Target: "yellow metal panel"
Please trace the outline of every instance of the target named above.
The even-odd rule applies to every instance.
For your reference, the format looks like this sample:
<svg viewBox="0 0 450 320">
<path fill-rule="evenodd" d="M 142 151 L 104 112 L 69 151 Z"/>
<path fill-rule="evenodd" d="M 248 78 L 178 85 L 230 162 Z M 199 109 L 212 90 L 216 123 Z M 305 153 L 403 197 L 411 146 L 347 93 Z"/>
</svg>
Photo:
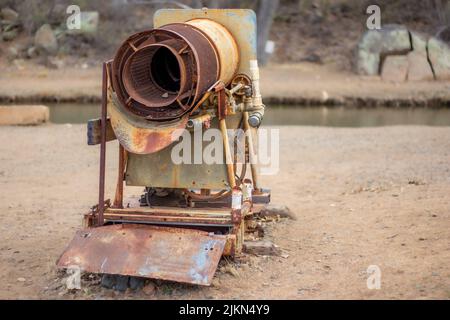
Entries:
<svg viewBox="0 0 450 320">
<path fill-rule="evenodd" d="M 222 25 L 230 32 L 237 43 L 239 52 L 240 61 L 238 69 L 238 73 L 242 73 L 250 75 L 250 60 L 257 60 L 256 37 L 256 16 L 253 10 L 245 9 L 184 9 L 161 9 L 156 12 L 154 16 L 154 27 L 157 28 L 170 23 L 183 23 L 191 20 L 200 18 L 213 20 Z"/>
</svg>

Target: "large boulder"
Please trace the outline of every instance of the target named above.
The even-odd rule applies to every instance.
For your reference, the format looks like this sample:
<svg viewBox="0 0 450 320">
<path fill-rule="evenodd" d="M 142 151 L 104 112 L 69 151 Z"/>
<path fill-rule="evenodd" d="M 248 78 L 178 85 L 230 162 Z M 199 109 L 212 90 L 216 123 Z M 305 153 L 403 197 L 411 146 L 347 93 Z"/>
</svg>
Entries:
<svg viewBox="0 0 450 320">
<path fill-rule="evenodd" d="M 419 52 L 414 51 L 407 54 L 408 62 L 408 75 L 407 77 L 408 81 L 425 81 L 434 80 L 434 76 L 433 71 L 429 62 L 427 56 Z"/>
<path fill-rule="evenodd" d="M 380 63 L 386 55 L 394 55 L 405 54 L 412 50 L 409 30 L 406 27 L 397 25 L 388 25 L 379 30 L 370 30 L 364 33 L 357 47 L 357 70 L 359 74 L 368 75 L 376 75 L 379 73 Z"/>
<path fill-rule="evenodd" d="M 428 53 L 429 59 L 433 68 L 435 76 L 437 80 L 450 80 L 450 47 L 444 42 L 435 38 L 431 38 L 428 42 Z"/>
<path fill-rule="evenodd" d="M 27 106 L 0 106 L 0 125 L 36 125 L 50 121 L 49 120 L 49 109 L 47 106 L 37 105 L 29 105 Z"/>
<path fill-rule="evenodd" d="M 409 64 L 407 56 L 403 55 L 392 55 L 385 58 L 383 63 L 381 76 L 384 81 L 399 82 L 406 81 L 408 72 L 408 66 Z"/>
<path fill-rule="evenodd" d="M 409 67 L 408 72 L 408 81 L 419 81 L 434 80 L 434 74 L 428 59 L 428 36 L 424 34 L 416 32 L 411 32 L 411 39 L 413 51 L 408 54 Z"/>
<path fill-rule="evenodd" d="M 45 53 L 50 54 L 54 54 L 56 53 L 58 49 L 58 45 L 56 37 L 50 25 L 48 24 L 43 24 L 38 30 L 35 35 L 34 42 L 35 47 L 41 52 L 42 51 Z"/>
</svg>

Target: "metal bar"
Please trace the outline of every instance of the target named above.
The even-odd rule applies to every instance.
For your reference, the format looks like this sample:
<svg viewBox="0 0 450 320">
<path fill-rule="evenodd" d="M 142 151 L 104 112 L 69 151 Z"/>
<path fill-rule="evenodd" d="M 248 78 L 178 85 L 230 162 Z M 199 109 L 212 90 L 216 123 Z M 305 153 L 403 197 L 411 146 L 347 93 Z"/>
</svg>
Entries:
<svg viewBox="0 0 450 320">
<path fill-rule="evenodd" d="M 227 169 L 228 179 L 230 187 L 230 188 L 234 188 L 236 185 L 235 176 L 232 157 L 230 149 L 227 131 L 227 128 L 226 123 L 224 118 L 223 118 L 219 120 L 220 128 L 222 134 L 224 146 L 224 150 Z"/>
<path fill-rule="evenodd" d="M 118 172 L 118 176 L 116 190 L 114 202 L 113 206 L 115 207 L 113 208 L 123 208 L 123 185 L 125 166 L 125 151 L 122 145 L 119 142 L 119 157 Z"/>
<path fill-rule="evenodd" d="M 104 212 L 105 206 L 104 202 L 105 192 L 105 173 L 106 151 L 106 133 L 107 111 L 107 65 L 104 61 L 102 71 L 102 96 L 101 119 L 101 130 L 100 153 L 100 162 L 99 185 L 99 202 L 97 222 L 98 227 L 104 225 Z"/>
<path fill-rule="evenodd" d="M 224 208 L 202 209 L 183 208 L 171 207 L 162 207 L 152 208 L 144 207 L 146 208 L 139 207 L 137 208 L 125 208 L 121 209 L 113 208 L 108 208 L 104 211 L 108 213 L 125 214 L 131 214 L 154 215 L 160 215 L 183 216 L 208 216 L 215 217 L 213 216 L 224 217 L 231 217 L 231 212 L 230 208 Z"/>
<path fill-rule="evenodd" d="M 259 182 L 258 169 L 257 164 L 254 157 L 255 157 L 255 150 L 253 142 L 252 128 L 250 126 L 248 122 L 249 118 L 249 114 L 248 112 L 244 112 L 244 128 L 247 133 L 250 162 L 251 171 L 253 184 L 255 190 L 260 190 Z"/>
</svg>

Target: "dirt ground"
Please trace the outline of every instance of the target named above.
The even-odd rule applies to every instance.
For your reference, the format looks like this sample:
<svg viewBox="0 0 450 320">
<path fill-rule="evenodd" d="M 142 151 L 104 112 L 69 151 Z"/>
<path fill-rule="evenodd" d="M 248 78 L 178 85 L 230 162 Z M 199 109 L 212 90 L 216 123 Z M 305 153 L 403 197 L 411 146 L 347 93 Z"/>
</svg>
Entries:
<svg viewBox="0 0 450 320">
<path fill-rule="evenodd" d="M 230 265 L 238 272 L 227 272 L 223 265 L 216 275 L 212 287 L 199 287 L 160 282 L 156 282 L 156 291 L 149 295 L 142 293 L 117 293 L 94 285 L 76 293 L 67 293 L 61 285 L 61 275 L 56 272 L 54 263 L 81 223 L 81 216 L 97 200 L 98 148 L 85 145 L 85 125 L 50 125 L 35 127 L 0 127 L 0 218 L 0 299 L 7 299 L 102 299 L 106 298 L 129 299 L 229 298 L 234 299 L 325 299 L 340 298 L 375 299 L 450 299 L 450 199 L 448 191 L 450 187 L 450 128 L 413 126 L 409 127 L 353 128 L 281 127 L 281 167 L 277 176 L 267 176 L 262 179 L 264 186 L 272 189 L 273 203 L 289 205 L 297 219 L 267 224 L 267 237 L 289 254 L 288 258 L 247 256 Z M 108 193 L 112 196 L 115 174 L 116 142 L 108 143 Z M 378 265 L 382 273 L 380 290 L 368 290 L 366 284 L 368 265 Z M 141 190 L 134 188 L 131 192 L 139 194 Z"/>
</svg>

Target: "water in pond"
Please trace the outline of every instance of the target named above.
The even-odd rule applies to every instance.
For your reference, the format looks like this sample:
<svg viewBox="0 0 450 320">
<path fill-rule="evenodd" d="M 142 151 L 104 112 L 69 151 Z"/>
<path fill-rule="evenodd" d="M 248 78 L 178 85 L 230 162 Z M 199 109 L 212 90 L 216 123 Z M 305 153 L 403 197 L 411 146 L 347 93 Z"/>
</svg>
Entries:
<svg viewBox="0 0 450 320">
<path fill-rule="evenodd" d="M 263 124 L 268 125 L 274 125 L 278 126 L 287 125 L 316 126 L 345 127 L 367 127 L 397 125 L 417 125 L 440 126 L 450 126 L 450 109 L 436 109 L 416 108 L 408 109 L 376 108 L 364 109 L 337 107 L 333 108 L 321 107 L 302 107 L 270 106 L 266 108 L 266 113 Z M 86 123 L 88 119 L 98 118 L 100 115 L 100 104 L 59 104 L 55 105 L 49 105 L 50 109 L 50 120 L 54 123 Z"/>
</svg>

